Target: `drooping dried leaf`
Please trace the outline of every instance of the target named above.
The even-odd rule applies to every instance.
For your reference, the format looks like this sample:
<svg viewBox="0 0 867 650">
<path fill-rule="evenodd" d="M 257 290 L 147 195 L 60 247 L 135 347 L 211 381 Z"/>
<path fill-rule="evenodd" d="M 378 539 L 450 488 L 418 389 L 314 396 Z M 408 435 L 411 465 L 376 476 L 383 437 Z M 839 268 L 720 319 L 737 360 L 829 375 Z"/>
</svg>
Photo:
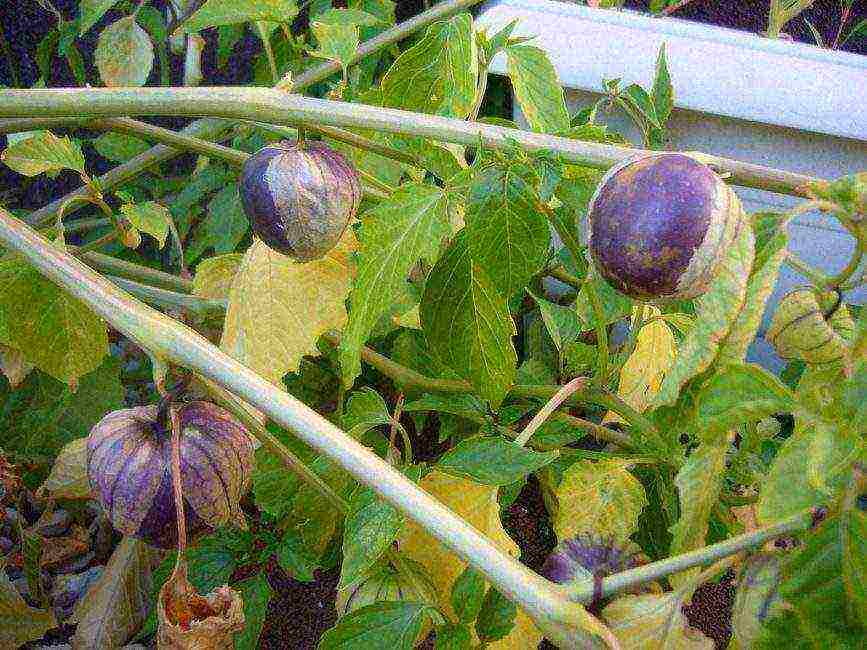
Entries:
<svg viewBox="0 0 867 650">
<path fill-rule="evenodd" d="M 636 337 L 636 342 L 634 350 L 621 369 L 618 394 L 625 402 L 639 412 L 646 410 L 658 393 L 665 375 L 674 362 L 677 352 L 675 338 L 666 321 L 660 318 L 641 327 Z M 661 315 L 661 311 L 654 306 L 634 307 L 634 320 L 640 310 L 643 310 L 642 319 L 644 323 Z M 605 417 L 604 421 L 624 421 L 620 417 L 610 411 Z"/>
<path fill-rule="evenodd" d="M 84 554 L 90 550 L 90 539 L 87 530 L 78 524 L 73 524 L 68 534 L 60 537 L 46 538 L 39 560 L 42 569 L 53 569 L 59 567 L 67 562 Z"/>
<path fill-rule="evenodd" d="M 57 626 L 53 611 L 33 608 L 27 604 L 10 581 L 5 571 L 0 568 L 0 647 L 14 649 L 30 641 L 41 638 L 48 630 Z"/>
<path fill-rule="evenodd" d="M 434 470 L 422 479 L 419 485 L 488 537 L 503 552 L 516 557 L 519 553 L 518 547 L 503 529 L 499 516 L 499 505 L 497 501 L 497 487 L 480 485 L 466 479 L 450 476 Z M 433 579 L 438 595 L 440 605 L 449 616 L 454 616 L 450 595 L 453 582 L 466 569 L 466 563 L 458 557 L 416 523 L 408 519 L 398 538 L 399 549 L 409 557 L 422 565 Z M 535 648 L 542 639 L 542 635 L 529 617 L 519 608 L 515 626 L 511 633 L 502 639 L 485 646 L 489 649 L 504 650 Z"/>
<path fill-rule="evenodd" d="M 743 224 L 721 265 L 718 277 L 712 282 L 708 292 L 696 300 L 696 321 L 679 348 L 676 360 L 665 377 L 654 401 L 655 406 L 674 404 L 681 388 L 687 381 L 707 369 L 714 362 L 721 343 L 726 337 L 740 313 L 746 297 L 748 279 L 753 266 L 754 246 L 755 237 L 749 224 Z"/>
<path fill-rule="evenodd" d="M 611 535 L 619 542 L 625 542 L 637 528 L 639 514 L 648 502 L 643 486 L 627 469 L 624 462 L 614 459 L 605 459 L 600 461 L 582 460 L 568 467 L 555 491 L 556 505 L 553 526 L 558 539 L 562 541 L 581 533 L 591 533 L 603 536 Z"/>
<path fill-rule="evenodd" d="M 187 567 L 185 559 L 179 555 L 173 574 L 160 590 L 157 601 L 157 614 L 158 620 L 157 643 L 160 650 L 234 650 L 234 633 L 243 631 L 245 619 L 243 601 L 240 594 L 226 585 L 219 587 L 204 597 L 197 593 L 187 577 Z"/>
<path fill-rule="evenodd" d="M 87 474 L 87 437 L 77 439 L 69 443 L 61 450 L 54 463 L 48 477 L 40 488 L 49 492 L 53 498 L 70 499 L 85 499 L 91 497 L 91 489 Z"/>
<path fill-rule="evenodd" d="M 17 349 L 0 344 L 0 370 L 9 382 L 11 388 L 15 388 L 22 382 L 34 367 L 34 365 L 26 361 L 23 354 Z"/>
<path fill-rule="evenodd" d="M 112 555 L 100 578 L 78 603 L 73 619 L 78 623 L 72 645 L 78 650 L 99 650 L 123 646 L 147 618 L 152 588 L 152 550 L 141 541 L 125 536 Z"/>
<path fill-rule="evenodd" d="M 620 642 L 622 650 L 713 650 L 714 642 L 699 631 L 690 627 L 681 609 L 683 602 L 682 592 L 670 592 L 660 595 L 626 595 L 618 597 L 603 610 L 602 617 Z"/>
<path fill-rule="evenodd" d="M 242 363 L 277 385 L 286 373 L 296 371 L 303 355 L 317 354 L 316 341 L 325 330 L 342 327 L 348 317 L 344 304 L 350 286 L 351 274 L 350 255 L 357 245 L 351 228 L 334 249 L 321 258 L 307 263 L 299 263 L 271 249 L 261 241 L 256 241 L 246 253 L 232 284 L 221 344 L 221 348 Z"/>
</svg>

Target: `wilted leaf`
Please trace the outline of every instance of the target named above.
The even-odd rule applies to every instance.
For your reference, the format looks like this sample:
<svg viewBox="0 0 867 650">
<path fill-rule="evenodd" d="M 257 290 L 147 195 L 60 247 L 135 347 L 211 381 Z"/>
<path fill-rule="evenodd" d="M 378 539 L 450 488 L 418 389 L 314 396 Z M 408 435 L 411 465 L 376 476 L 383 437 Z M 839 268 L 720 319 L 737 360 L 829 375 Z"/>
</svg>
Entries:
<svg viewBox="0 0 867 650">
<path fill-rule="evenodd" d="M 755 258 L 747 286 L 746 297 L 742 308 L 720 348 L 717 364 L 737 363 L 743 361 L 760 325 L 767 301 L 776 283 L 780 268 L 786 256 L 788 237 L 785 228 L 784 216 L 772 213 L 754 215 L 756 234 Z"/>
<path fill-rule="evenodd" d="M 0 370 L 7 379 L 11 388 L 15 388 L 24 380 L 33 368 L 33 364 L 27 362 L 22 353 L 18 350 L 6 345 L 0 344 Z"/>
<path fill-rule="evenodd" d="M 636 529 L 640 512 L 648 502 L 642 484 L 627 470 L 624 462 L 613 458 L 599 461 L 581 460 L 568 467 L 555 491 L 557 508 L 553 514 L 553 526 L 558 539 L 562 541 L 581 533 L 591 533 L 603 536 L 611 535 L 620 542 L 626 541 Z"/>
<path fill-rule="evenodd" d="M 670 552 L 671 557 L 705 546 L 711 512 L 718 499 L 723 483 L 728 443 L 727 437 L 714 442 L 703 442 L 689 455 L 675 478 L 680 500 L 680 517 L 672 529 L 673 539 Z M 682 584 L 685 579 L 698 573 L 699 569 L 693 569 L 668 577 L 674 587 Z"/>
<path fill-rule="evenodd" d="M 500 507 L 497 501 L 497 488 L 493 486 L 483 486 L 468 480 L 449 476 L 434 469 L 420 481 L 419 486 L 444 504 L 489 538 L 503 552 L 516 557 L 519 552 L 517 546 L 503 529 L 499 516 Z M 439 595 L 440 606 L 448 616 L 455 616 L 451 606 L 450 589 L 456 578 L 464 571 L 466 564 L 420 526 L 412 521 L 408 521 L 397 538 L 400 551 L 422 565 L 433 579 Z M 503 650 L 535 648 L 543 637 L 531 620 L 523 611 L 519 610 L 514 631 L 503 640 L 487 645 L 488 649 Z"/>
<path fill-rule="evenodd" d="M 440 242 L 449 234 L 446 196 L 439 188 L 423 185 L 405 185 L 373 209 L 363 214 L 358 235 L 359 239 L 358 273 L 352 290 L 349 321 L 340 342 L 339 357 L 345 385 L 350 385 L 360 372 L 360 350 L 377 321 L 388 309 L 405 284 L 411 269 L 420 259 L 435 260 L 438 253 Z"/>
<path fill-rule="evenodd" d="M 298 263 L 257 241 L 247 251 L 232 285 L 221 344 L 221 348 L 238 360 L 278 386 L 284 374 L 298 369 L 301 358 L 307 354 L 317 354 L 316 341 L 322 333 L 330 329 L 342 327 L 346 320 L 345 302 L 351 279 L 349 255 L 355 247 L 353 232 L 349 230 L 336 247 L 322 258 L 304 264 Z"/>
<path fill-rule="evenodd" d="M 202 261 L 196 266 L 196 274 L 193 281 L 193 294 L 202 298 L 219 300 L 228 299 L 233 281 L 244 258 L 243 254 L 226 254 L 209 258 Z"/>
<path fill-rule="evenodd" d="M 91 497 L 91 489 L 87 474 L 87 438 L 80 438 L 67 444 L 60 452 L 55 460 L 49 475 L 43 484 L 42 489 L 47 490 L 53 498 L 68 499 L 83 499 Z"/>
<path fill-rule="evenodd" d="M 555 450 L 543 453 L 527 449 L 499 436 L 476 436 L 462 441 L 442 456 L 436 464 L 437 469 L 445 473 L 470 479 L 480 484 L 501 486 L 513 483 L 553 461 L 560 453 Z"/>
<path fill-rule="evenodd" d="M 483 268 L 499 293 L 507 299 L 526 285 L 530 278 L 543 268 L 551 243 L 550 228 L 544 216 L 538 209 L 538 198 L 534 189 L 519 175 L 508 169 L 491 167 L 476 174 L 467 197 L 465 238 L 468 243 L 473 262 Z"/>
<path fill-rule="evenodd" d="M 358 581 L 365 573 L 382 555 L 391 546 L 403 523 L 403 516 L 390 504 L 384 501 L 368 488 L 360 488 L 353 494 L 344 526 L 343 551 L 343 561 L 338 589 L 342 589 Z"/>
<path fill-rule="evenodd" d="M 738 317 L 746 296 L 748 279 L 753 265 L 754 237 L 752 229 L 748 224 L 744 224 L 722 262 L 718 277 L 712 282 L 708 292 L 696 300 L 696 322 L 678 350 L 677 358 L 663 381 L 660 391 L 655 400 L 655 406 L 674 404 L 682 386 L 690 379 L 710 367 L 716 357 L 720 345 Z"/>
<path fill-rule="evenodd" d="M 241 3 L 237 0 L 207 0 L 183 25 L 184 30 L 189 33 L 197 32 L 209 27 L 239 23 L 261 21 L 283 23 L 290 23 L 298 13 L 298 8 L 294 0 L 245 0 Z"/>
<path fill-rule="evenodd" d="M 714 642 L 699 631 L 691 628 L 681 610 L 683 599 L 681 592 L 670 592 L 662 595 L 626 595 L 618 597 L 603 610 L 602 615 L 603 619 L 620 642 L 622 650 L 714 650 Z"/>
<path fill-rule="evenodd" d="M 336 626 L 328 630 L 322 638 L 318 646 L 318 650 L 353 650 L 361 648 L 368 650 L 412 650 L 425 620 L 429 615 L 430 606 L 424 604 L 401 601 L 390 601 L 371 604 L 350 613 L 339 620 Z"/>
<path fill-rule="evenodd" d="M 384 104 L 390 107 L 460 118 L 466 118 L 474 103 L 478 70 L 476 42 L 472 32 L 472 17 L 466 13 L 430 25 L 422 39 L 398 57 L 381 81 Z"/>
<path fill-rule="evenodd" d="M 167 650 L 185 650 L 192 648 L 203 650 L 221 650 L 228 647 L 235 647 L 233 634 L 244 629 L 244 604 L 240 594 L 227 586 L 219 587 L 204 597 L 198 594 L 187 578 L 187 566 L 185 558 L 179 558 L 173 574 L 160 590 L 157 602 L 157 615 L 158 619 L 157 642 L 159 648 Z"/>
<path fill-rule="evenodd" d="M 103 30 L 100 35 L 95 53 L 95 62 L 104 85 L 111 87 L 132 87 L 144 85 L 152 69 L 154 60 L 154 50 L 148 33 L 136 23 L 134 16 L 128 16 L 117 21 Z"/>
<path fill-rule="evenodd" d="M 779 595 L 780 573 L 780 559 L 778 555 L 762 553 L 750 557 L 741 572 L 733 606 L 731 623 L 732 629 L 731 650 L 748 650 L 753 647 L 760 634 L 762 625 L 765 620 L 776 615 L 783 605 Z"/>
<path fill-rule="evenodd" d="M 0 647 L 14 649 L 30 641 L 40 639 L 48 630 L 58 626 L 52 610 L 42 610 L 30 607 L 19 594 L 9 579 L 5 571 L 0 568 Z"/>
<path fill-rule="evenodd" d="M 10 145 L 3 152 L 0 158 L 5 164 L 15 171 L 23 175 L 32 177 L 45 172 L 52 173 L 67 169 L 81 173 L 85 173 L 85 161 L 78 143 L 65 136 L 60 138 L 49 131 L 40 131 L 27 138 Z"/>
<path fill-rule="evenodd" d="M 555 70 L 544 50 L 530 45 L 513 45 L 505 48 L 507 64 L 507 73 L 512 83 L 514 94 L 523 114 L 532 130 L 544 133 L 562 133 L 569 129 L 570 121 L 565 102 L 564 93 Z"/>
<path fill-rule="evenodd" d="M 471 383 L 478 394 L 490 402 L 493 408 L 497 408 L 514 381 L 517 360 L 511 339 L 516 331 L 504 297 L 497 290 L 483 269 L 472 261 L 466 236 L 459 235 L 433 268 L 427 282 L 420 309 L 422 327 L 432 353 L 437 360 L 452 369 Z"/>
<path fill-rule="evenodd" d="M 666 374 L 674 362 L 677 352 L 675 339 L 673 334 L 665 321 L 661 319 L 654 319 L 661 314 L 655 306 L 634 307 L 633 326 L 638 313 L 643 312 L 643 321 L 654 320 L 641 327 L 636 337 L 635 349 L 621 368 L 618 389 L 618 395 L 638 412 L 646 410 L 653 401 L 658 392 Z M 604 421 L 623 421 L 617 414 L 610 412 L 605 416 Z"/>
<path fill-rule="evenodd" d="M 93 584 L 78 604 L 74 616 L 78 624 L 72 642 L 73 646 L 82 650 L 122 647 L 147 618 L 152 588 L 152 551 L 142 541 L 125 536 L 113 553 L 99 580 Z"/>
<path fill-rule="evenodd" d="M 169 233 L 171 215 L 165 207 L 153 201 L 143 203 L 131 204 L 125 204 L 121 206 L 121 212 L 137 230 L 149 234 L 158 241 L 160 249 L 164 246 Z"/>
<path fill-rule="evenodd" d="M 96 369 L 108 351 L 108 339 L 105 323 L 82 303 L 63 291 L 28 264 L 10 256 L 0 260 L 0 343 L 14 344 L 26 360 L 57 379 L 74 387 L 81 376 Z"/>
</svg>

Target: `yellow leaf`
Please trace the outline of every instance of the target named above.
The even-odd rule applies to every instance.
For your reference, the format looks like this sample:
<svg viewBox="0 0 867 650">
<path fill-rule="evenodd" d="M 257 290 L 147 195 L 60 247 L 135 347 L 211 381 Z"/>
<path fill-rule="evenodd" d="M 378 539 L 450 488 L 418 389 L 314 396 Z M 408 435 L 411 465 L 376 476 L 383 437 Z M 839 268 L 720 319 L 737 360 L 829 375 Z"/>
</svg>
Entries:
<svg viewBox="0 0 867 650">
<path fill-rule="evenodd" d="M 355 235 L 349 230 L 336 247 L 322 258 L 306 263 L 298 263 L 257 241 L 246 252 L 232 284 L 221 344 L 221 348 L 246 366 L 279 386 L 284 374 L 297 370 L 302 356 L 317 354 L 316 341 L 323 332 L 343 326 L 347 319 L 345 301 L 349 290 L 351 277 L 349 256 L 356 247 Z"/>
<path fill-rule="evenodd" d="M 30 607 L 19 594 L 7 576 L 6 572 L 0 568 L 0 648 L 17 648 L 27 642 L 41 638 L 45 632 L 57 625 L 54 614 L 52 610 L 43 610 Z"/>
<path fill-rule="evenodd" d="M 713 650 L 715 643 L 699 631 L 690 627 L 681 609 L 684 591 L 679 591 L 656 595 L 625 595 L 617 598 L 603 610 L 602 615 L 604 620 L 620 642 L 622 650 Z"/>
<path fill-rule="evenodd" d="M 555 492 L 557 506 L 553 524 L 557 538 L 561 541 L 582 533 L 592 533 L 603 536 L 611 535 L 619 542 L 624 543 L 637 528 L 638 518 L 643 508 L 648 502 L 643 486 L 627 469 L 624 462 L 612 459 L 596 461 L 581 460 L 568 468 Z"/>
<path fill-rule="evenodd" d="M 637 334 L 635 348 L 621 369 L 618 395 L 628 404 L 641 413 L 645 410 L 659 391 L 665 375 L 673 363 L 676 355 L 676 344 L 674 336 L 665 320 L 659 319 L 645 324 Z M 636 321 L 639 311 L 643 309 L 642 321 L 646 322 L 660 315 L 659 309 L 650 305 L 634 307 L 633 312 L 633 324 Z M 610 412 L 604 417 L 605 422 L 622 421 L 616 414 Z"/>
<path fill-rule="evenodd" d="M 23 381 L 34 367 L 34 365 L 28 362 L 20 351 L 14 348 L 0 344 L 0 370 L 6 377 L 11 387 L 15 388 Z"/>
<path fill-rule="evenodd" d="M 206 259 L 200 262 L 196 268 L 196 273 L 193 283 L 193 292 L 196 296 L 207 299 L 221 300 L 229 297 L 231 286 L 244 257 L 242 254 L 232 253 L 230 254 L 220 255 Z"/>
<path fill-rule="evenodd" d="M 92 497 L 92 493 L 87 473 L 87 436 L 72 441 L 63 447 L 56 459 L 49 475 L 41 489 L 48 490 L 53 498 L 74 499 L 84 499 Z"/>
<path fill-rule="evenodd" d="M 467 521 L 471 525 L 484 534 L 502 551 L 516 557 L 520 554 L 518 546 L 503 529 L 499 516 L 499 505 L 497 501 L 497 487 L 477 484 L 466 479 L 450 476 L 434 470 L 420 481 L 420 486 Z M 451 588 L 455 579 L 466 568 L 466 563 L 414 522 L 408 520 L 398 538 L 399 549 L 411 559 L 421 564 L 432 578 L 437 589 L 440 606 L 450 616 L 454 616 L 450 596 Z M 515 626 L 508 636 L 485 647 L 491 650 L 521 650 L 537 647 L 543 636 L 528 615 L 519 609 Z"/>
</svg>

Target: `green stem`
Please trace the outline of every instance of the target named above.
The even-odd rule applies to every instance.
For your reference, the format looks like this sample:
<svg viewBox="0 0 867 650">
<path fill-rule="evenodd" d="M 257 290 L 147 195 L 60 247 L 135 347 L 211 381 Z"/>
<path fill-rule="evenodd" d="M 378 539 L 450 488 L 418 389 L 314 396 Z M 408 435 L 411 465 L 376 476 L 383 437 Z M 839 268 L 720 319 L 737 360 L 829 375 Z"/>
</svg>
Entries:
<svg viewBox="0 0 867 650">
<path fill-rule="evenodd" d="M 802 260 L 791 251 L 786 251 L 786 256 L 783 261 L 793 269 L 806 277 L 809 281 L 818 286 L 824 286 L 828 284 L 829 280 L 827 276 Z"/>
<path fill-rule="evenodd" d="M 597 346 L 597 370 L 594 376 L 594 384 L 602 389 L 607 384 L 609 356 L 607 328 L 608 324 L 599 296 L 593 281 L 593 273 L 589 273 L 584 286 L 594 315 Z"/>
<path fill-rule="evenodd" d="M 865 242 L 860 238 L 856 238 L 856 247 L 846 267 L 838 274 L 828 279 L 825 286 L 832 288 L 840 287 L 856 273 L 860 267 L 865 255 Z"/>
<path fill-rule="evenodd" d="M 115 88 L 8 90 L 1 93 L 0 117 L 53 116 L 58 117 L 140 115 L 162 115 L 185 116 L 210 115 L 238 120 L 262 121 L 277 124 L 321 124 L 351 128 L 361 128 L 412 136 L 419 136 L 471 146 L 481 145 L 494 149 L 509 150 L 515 142 L 529 151 L 546 151 L 558 154 L 567 162 L 603 169 L 638 154 L 641 150 L 607 144 L 586 142 L 481 123 L 387 108 L 309 98 L 272 89 L 243 87 L 210 87 L 206 88 L 153 88 L 121 89 Z M 730 182 L 743 186 L 797 195 L 806 194 L 806 186 L 820 179 L 700 153 L 702 161 L 728 175 Z"/>
<path fill-rule="evenodd" d="M 112 231 L 104 235 L 77 248 L 76 252 L 79 254 L 94 251 L 106 244 L 112 242 L 116 239 L 118 234 L 116 230 L 112 230 Z"/>
<path fill-rule="evenodd" d="M 154 287 L 117 276 L 107 275 L 108 279 L 121 288 L 151 305 L 172 309 L 182 309 L 202 317 L 210 316 L 221 317 L 226 311 L 226 302 L 219 300 L 211 300 Z"/>
<path fill-rule="evenodd" d="M 578 377 L 561 387 L 548 401 L 526 426 L 522 432 L 516 437 L 514 442 L 519 446 L 524 447 L 535 432 L 571 394 L 585 389 L 588 382 L 587 378 L 582 377 Z"/>
<path fill-rule="evenodd" d="M 575 276 L 570 273 L 561 265 L 553 268 L 545 272 L 545 274 L 580 291 L 583 286 L 584 282 L 576 276 Z"/>
<path fill-rule="evenodd" d="M 107 255 L 91 251 L 83 253 L 81 257 L 82 261 L 98 271 L 149 284 L 157 287 L 188 294 L 192 292 L 192 281 L 155 269 L 142 266 Z M 77 248 L 69 246 L 69 251 L 75 254 Z"/>
<path fill-rule="evenodd" d="M 579 429 L 593 436 L 598 440 L 612 443 L 625 449 L 633 449 L 636 445 L 629 435 L 593 422 L 561 412 L 552 417 L 552 420 L 562 420 L 577 429 Z"/>
<path fill-rule="evenodd" d="M 498 549 L 491 541 L 372 452 L 302 403 L 230 357 L 193 330 L 139 302 L 48 241 L 4 210 L 0 208 L 0 244 L 19 253 L 40 272 L 80 300 L 112 326 L 157 358 L 200 374 L 223 387 L 262 412 L 372 489 L 462 558 L 481 571 L 496 588 L 519 605 L 545 630 L 554 629 L 578 615 L 562 597 L 563 591 Z"/>
<path fill-rule="evenodd" d="M 482 0 L 449 0 L 438 4 L 431 9 L 385 31 L 360 45 L 351 63 L 356 63 L 377 52 L 396 43 L 422 28 L 477 4 Z M 98 179 L 100 187 L 107 191 L 136 177 L 151 167 L 179 155 L 183 151 L 163 145 L 159 145 L 112 169 Z M 289 92 L 298 93 L 324 80 L 342 69 L 339 63 L 327 61 L 301 74 L 293 82 Z M 199 119 L 182 130 L 182 134 L 205 140 L 216 140 L 232 125 L 222 120 Z M 58 210 L 69 198 L 87 193 L 86 188 L 80 188 L 56 200 L 30 215 L 28 223 L 43 225 L 52 223 Z M 185 13 L 179 20 L 184 21 L 190 14 Z M 182 23 L 178 22 L 173 29 L 170 25 L 169 33 Z"/>
<path fill-rule="evenodd" d="M 385 193 L 387 197 L 394 193 L 395 189 L 389 185 L 381 181 L 371 174 L 359 168 L 355 169 L 362 181 L 363 181 L 373 188 Z"/>
<path fill-rule="evenodd" d="M 256 21 L 256 25 L 259 36 L 264 48 L 272 76 L 272 84 L 276 85 L 280 81 L 280 77 L 271 45 L 270 38 L 266 30 L 265 24 L 261 21 Z"/>
<path fill-rule="evenodd" d="M 806 530 L 810 527 L 812 519 L 810 512 L 804 512 L 774 524 L 691 552 L 654 562 L 607 577 L 602 581 L 601 594 L 603 598 L 616 594 L 641 584 L 671 575 L 693 567 L 710 563 L 759 546 L 774 538 Z M 589 603 L 594 599 L 594 585 L 592 580 L 584 580 L 566 586 L 571 598 L 576 602 Z"/>
</svg>

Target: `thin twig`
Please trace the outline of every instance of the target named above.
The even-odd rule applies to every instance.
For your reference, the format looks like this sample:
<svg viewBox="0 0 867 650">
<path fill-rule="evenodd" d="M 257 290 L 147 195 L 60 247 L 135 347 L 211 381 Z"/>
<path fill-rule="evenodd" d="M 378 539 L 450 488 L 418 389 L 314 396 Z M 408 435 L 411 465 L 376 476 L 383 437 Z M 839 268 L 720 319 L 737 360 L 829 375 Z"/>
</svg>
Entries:
<svg viewBox="0 0 867 650">
<path fill-rule="evenodd" d="M 572 380 L 560 388 L 531 420 L 520 434 L 516 438 L 514 442 L 519 446 L 525 446 L 535 432 L 551 415 L 565 401 L 574 393 L 581 390 L 587 386 L 589 380 L 584 377 L 579 377 Z"/>
</svg>

